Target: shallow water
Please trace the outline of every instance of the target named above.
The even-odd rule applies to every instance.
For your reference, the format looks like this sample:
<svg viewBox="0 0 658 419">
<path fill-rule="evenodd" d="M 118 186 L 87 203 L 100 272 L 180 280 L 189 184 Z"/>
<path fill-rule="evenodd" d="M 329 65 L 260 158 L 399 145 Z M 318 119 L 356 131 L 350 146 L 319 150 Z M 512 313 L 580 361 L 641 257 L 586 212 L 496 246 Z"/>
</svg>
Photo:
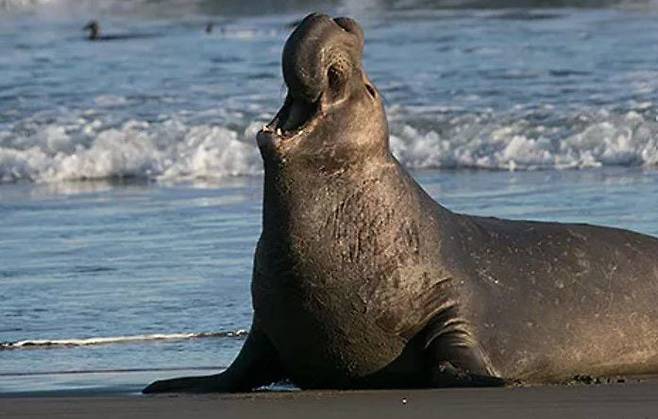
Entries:
<svg viewBox="0 0 658 419">
<path fill-rule="evenodd" d="M 255 131 L 275 113 L 284 95 L 279 67 L 280 50 L 297 13 L 256 16 L 203 14 L 203 7 L 174 17 L 141 10 L 116 11 L 117 1 L 86 3 L 66 14 L 56 2 L 13 2 L 11 13 L 0 6 L 0 275 L 0 392 L 74 391 L 135 391 L 153 378 L 206 372 L 227 366 L 239 350 L 250 323 L 249 281 L 253 251 L 261 227 L 261 164 L 254 140 Z M 366 68 L 386 100 L 395 153 L 433 197 L 451 209 L 480 215 L 612 225 L 658 236 L 658 74 L 654 63 L 658 52 L 658 14 L 651 6 L 590 9 L 457 9 L 381 8 L 376 1 L 371 8 L 342 3 L 327 8 L 358 16 L 367 31 Z M 156 34 L 149 38 L 103 43 L 87 43 L 79 29 L 92 11 L 100 14 L 107 33 Z M 202 30 L 208 20 L 218 22 L 216 31 L 206 36 Z"/>
</svg>

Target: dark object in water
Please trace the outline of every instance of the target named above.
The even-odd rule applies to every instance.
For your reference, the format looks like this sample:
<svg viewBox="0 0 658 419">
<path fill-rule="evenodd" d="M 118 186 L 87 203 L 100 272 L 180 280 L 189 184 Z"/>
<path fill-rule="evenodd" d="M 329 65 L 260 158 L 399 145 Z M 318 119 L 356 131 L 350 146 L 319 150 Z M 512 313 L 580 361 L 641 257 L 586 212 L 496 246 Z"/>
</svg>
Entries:
<svg viewBox="0 0 658 419">
<path fill-rule="evenodd" d="M 94 21 L 90 21 L 87 25 L 83 27 L 83 30 L 85 30 L 89 31 L 88 38 L 90 40 L 97 40 L 99 39 L 100 31 L 100 27 L 97 21 L 93 20 Z"/>
<path fill-rule="evenodd" d="M 101 31 L 99 23 L 95 20 L 91 20 L 82 29 L 90 32 L 89 33 L 87 39 L 91 41 L 101 41 L 122 40 L 137 39 L 150 38 L 158 35 L 153 34 L 125 34 L 101 35 Z"/>
<path fill-rule="evenodd" d="M 212 33 L 214 28 L 214 24 L 212 22 L 208 22 L 205 28 L 205 32 L 208 34 Z"/>
</svg>

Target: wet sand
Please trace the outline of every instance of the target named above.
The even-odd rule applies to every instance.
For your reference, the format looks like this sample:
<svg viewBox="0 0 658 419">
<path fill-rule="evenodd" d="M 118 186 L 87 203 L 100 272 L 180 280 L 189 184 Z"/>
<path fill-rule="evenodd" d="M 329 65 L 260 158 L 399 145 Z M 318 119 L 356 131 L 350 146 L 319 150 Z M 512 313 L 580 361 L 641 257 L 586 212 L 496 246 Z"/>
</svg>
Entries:
<svg viewBox="0 0 658 419">
<path fill-rule="evenodd" d="M 333 392 L 267 392 L 232 395 L 204 395 L 110 396 L 12 397 L 0 398 L 0 418 L 163 418 L 284 418 L 288 419 L 301 418 L 477 418 L 658 418 L 658 382 L 632 384 L 553 386 L 522 388 L 367 391 Z"/>
</svg>

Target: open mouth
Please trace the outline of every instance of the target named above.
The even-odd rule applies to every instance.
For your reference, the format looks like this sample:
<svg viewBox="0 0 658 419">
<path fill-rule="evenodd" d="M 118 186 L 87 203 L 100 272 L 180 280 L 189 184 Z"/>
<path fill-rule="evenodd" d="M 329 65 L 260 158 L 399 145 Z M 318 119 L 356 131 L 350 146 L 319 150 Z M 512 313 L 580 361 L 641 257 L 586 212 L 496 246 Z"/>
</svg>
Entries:
<svg viewBox="0 0 658 419">
<path fill-rule="evenodd" d="M 319 114 L 321 97 L 313 102 L 310 102 L 301 98 L 294 98 L 290 93 L 286 98 L 284 104 L 272 121 L 263 128 L 263 131 L 267 131 L 274 134 L 280 138 L 287 139 L 297 136 L 310 128 L 317 115 Z"/>
</svg>

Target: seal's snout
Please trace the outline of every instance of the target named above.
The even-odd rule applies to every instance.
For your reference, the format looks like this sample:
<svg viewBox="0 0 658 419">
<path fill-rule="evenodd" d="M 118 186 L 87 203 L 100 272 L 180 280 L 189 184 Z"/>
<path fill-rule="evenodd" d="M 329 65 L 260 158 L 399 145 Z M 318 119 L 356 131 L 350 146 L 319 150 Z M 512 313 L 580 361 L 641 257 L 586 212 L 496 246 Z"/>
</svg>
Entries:
<svg viewBox="0 0 658 419">
<path fill-rule="evenodd" d="M 263 128 L 257 138 L 261 149 L 270 149 L 270 145 L 279 145 L 285 140 L 307 136 L 332 109 L 336 110 L 339 103 L 345 103 L 344 99 L 348 98 L 352 92 L 363 91 L 364 81 L 369 88 L 362 69 L 361 61 L 364 44 L 364 36 L 361 27 L 352 19 L 343 17 L 334 19 L 326 15 L 318 14 L 310 14 L 297 25 L 284 46 L 282 60 L 283 77 L 288 88 L 288 94 L 284 104 L 272 121 Z M 370 88 L 368 92 L 375 91 Z"/>
<path fill-rule="evenodd" d="M 364 38 L 362 29 L 354 20 L 347 18 L 333 18 L 320 14 L 311 14 L 302 20 L 286 42 L 283 52 L 282 62 L 284 79 L 293 97 L 315 103 L 323 92 L 330 90 L 340 90 L 341 86 L 355 71 L 360 69 Z"/>
</svg>

